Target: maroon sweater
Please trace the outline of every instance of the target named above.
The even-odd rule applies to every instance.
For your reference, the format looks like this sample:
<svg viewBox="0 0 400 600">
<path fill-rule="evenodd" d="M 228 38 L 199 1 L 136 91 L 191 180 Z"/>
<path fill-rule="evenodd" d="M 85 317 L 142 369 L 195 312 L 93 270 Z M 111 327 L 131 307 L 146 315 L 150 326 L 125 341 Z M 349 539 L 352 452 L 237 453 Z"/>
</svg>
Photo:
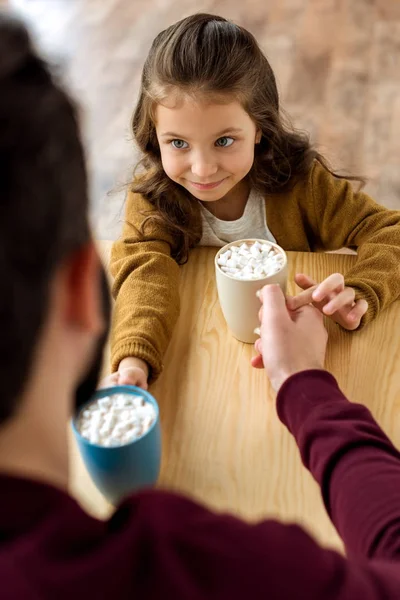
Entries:
<svg viewBox="0 0 400 600">
<path fill-rule="evenodd" d="M 278 414 L 297 441 L 303 461 L 320 485 L 326 507 L 345 544 L 348 558 L 322 548 L 300 528 L 271 521 L 250 525 L 230 516 L 217 515 L 181 497 L 157 491 L 142 493 L 127 499 L 107 523 L 88 516 L 68 495 L 57 489 L 41 483 L 4 476 L 0 478 L 0 596 L 2 600 L 30 599 L 69 600 L 132 599 L 150 600 L 154 598 L 177 600 L 261 598 L 271 600 L 355 600 L 400 600 L 400 455 L 363 406 L 349 403 L 340 391 L 333 377 L 323 371 L 308 371 L 290 378 L 281 389 L 277 401 Z"/>
</svg>

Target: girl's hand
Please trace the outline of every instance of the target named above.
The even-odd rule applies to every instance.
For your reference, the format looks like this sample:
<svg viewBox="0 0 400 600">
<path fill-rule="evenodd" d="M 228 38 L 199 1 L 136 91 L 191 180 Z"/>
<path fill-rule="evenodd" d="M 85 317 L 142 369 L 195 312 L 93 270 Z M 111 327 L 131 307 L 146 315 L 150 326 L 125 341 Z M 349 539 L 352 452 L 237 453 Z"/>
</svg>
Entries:
<svg viewBox="0 0 400 600">
<path fill-rule="evenodd" d="M 290 310 L 295 310 L 302 306 L 312 303 L 316 307 L 325 315 L 330 317 L 336 322 L 344 328 L 348 330 L 356 330 L 360 324 L 363 315 L 367 312 L 368 304 L 366 300 L 362 299 L 355 301 L 355 291 L 352 287 L 345 287 L 343 274 L 336 273 L 331 275 L 319 284 L 312 280 L 309 276 L 302 274 L 297 274 L 295 277 L 296 284 L 305 291 L 294 297 L 287 297 L 287 305 Z"/>
<path fill-rule="evenodd" d="M 116 386 L 117 385 L 133 385 L 141 388 L 147 391 L 148 387 L 147 381 L 149 373 L 149 369 L 147 363 L 140 359 L 133 357 L 129 357 L 122 360 L 119 365 L 118 370 L 107 377 L 100 383 L 100 388 Z"/>
</svg>

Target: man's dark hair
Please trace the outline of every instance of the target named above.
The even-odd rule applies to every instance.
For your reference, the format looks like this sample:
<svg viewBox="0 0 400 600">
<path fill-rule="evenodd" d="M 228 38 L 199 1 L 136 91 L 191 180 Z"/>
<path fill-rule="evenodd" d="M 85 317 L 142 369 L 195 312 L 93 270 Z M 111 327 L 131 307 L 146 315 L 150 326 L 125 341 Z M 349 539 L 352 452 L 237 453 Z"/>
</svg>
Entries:
<svg viewBox="0 0 400 600">
<path fill-rule="evenodd" d="M 66 93 L 58 84 L 48 65 L 39 57 L 24 25 L 0 12 L 0 280 L 1 284 L 0 305 L 0 423 L 12 415 L 29 376 L 37 342 L 47 314 L 50 286 L 55 270 L 67 256 L 89 241 L 87 178 L 76 107 Z"/>
<path fill-rule="evenodd" d="M 100 289 L 102 314 L 105 326 L 103 332 L 99 337 L 90 363 L 82 379 L 77 386 L 75 393 L 75 411 L 78 412 L 81 407 L 89 400 L 96 390 L 101 374 L 103 362 L 103 355 L 110 327 L 111 305 L 110 291 L 106 274 L 104 270 L 101 271 Z"/>
</svg>

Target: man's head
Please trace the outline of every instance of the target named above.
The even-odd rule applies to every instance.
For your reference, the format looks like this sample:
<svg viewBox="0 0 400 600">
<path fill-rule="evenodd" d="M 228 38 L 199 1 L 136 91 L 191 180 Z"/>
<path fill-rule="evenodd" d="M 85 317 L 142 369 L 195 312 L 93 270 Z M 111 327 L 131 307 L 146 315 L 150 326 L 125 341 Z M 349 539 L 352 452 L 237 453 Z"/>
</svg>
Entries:
<svg viewBox="0 0 400 600">
<path fill-rule="evenodd" d="M 48 67 L 37 55 L 23 26 L 0 13 L 0 279 L 1 283 L 0 306 L 0 425 L 17 413 L 20 405 L 32 386 L 45 391 L 47 376 L 50 387 L 56 382 L 54 370 L 60 371 L 60 380 L 72 393 L 89 369 L 99 336 L 104 329 L 100 292 L 101 270 L 91 239 L 88 218 L 87 178 L 76 109 L 69 97 L 57 84 Z M 54 389 L 54 403 L 59 391 Z"/>
</svg>

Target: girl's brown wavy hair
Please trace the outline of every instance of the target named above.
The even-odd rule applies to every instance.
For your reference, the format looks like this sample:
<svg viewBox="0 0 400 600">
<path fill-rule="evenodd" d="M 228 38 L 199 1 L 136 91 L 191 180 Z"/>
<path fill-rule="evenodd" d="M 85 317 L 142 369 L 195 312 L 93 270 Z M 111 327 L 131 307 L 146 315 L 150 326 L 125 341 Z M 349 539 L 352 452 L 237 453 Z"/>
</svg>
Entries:
<svg viewBox="0 0 400 600">
<path fill-rule="evenodd" d="M 238 100 L 262 133 L 261 142 L 255 146 L 255 160 L 248 177 L 252 187 L 263 194 L 271 194 L 289 190 L 300 177 L 307 175 L 314 160 L 318 160 L 329 170 L 325 160 L 311 145 L 308 135 L 295 130 L 284 121 L 279 108 L 279 97 L 274 73 L 253 35 L 243 28 L 221 17 L 207 14 L 195 14 L 180 21 L 163 31 L 155 38 L 144 66 L 139 99 L 132 120 L 133 135 L 143 156 L 138 166 L 144 168 L 145 175 L 135 178 L 132 188 L 134 192 L 141 193 L 156 209 L 148 214 L 142 226 L 142 234 L 148 220 L 157 220 L 163 224 L 176 242 L 172 252 L 178 263 L 186 262 L 190 249 L 200 242 L 202 229 L 199 202 L 194 199 L 188 191 L 171 180 L 164 172 L 154 123 L 154 107 L 167 97 L 177 93 L 207 100 L 228 102 Z"/>
</svg>

